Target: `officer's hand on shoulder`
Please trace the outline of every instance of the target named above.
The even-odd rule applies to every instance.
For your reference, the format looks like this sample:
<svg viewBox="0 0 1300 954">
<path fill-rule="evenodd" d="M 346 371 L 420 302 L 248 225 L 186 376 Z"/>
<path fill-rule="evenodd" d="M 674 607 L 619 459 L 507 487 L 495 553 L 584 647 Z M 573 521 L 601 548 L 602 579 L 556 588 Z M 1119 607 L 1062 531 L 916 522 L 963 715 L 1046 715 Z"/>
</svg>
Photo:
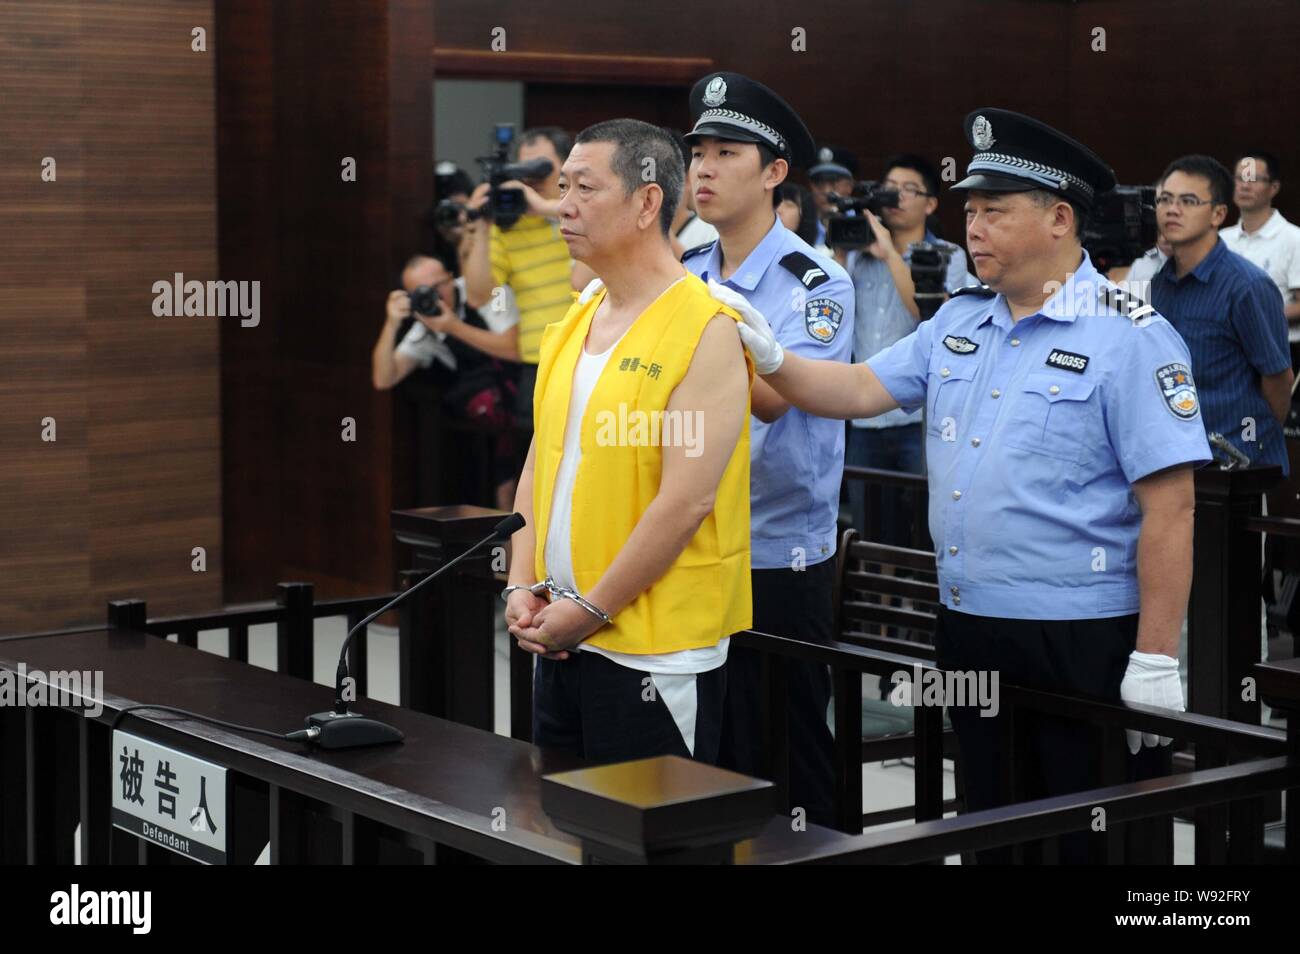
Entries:
<svg viewBox="0 0 1300 954">
<path fill-rule="evenodd" d="M 778 370 L 784 360 L 784 352 L 767 320 L 744 296 L 710 278 L 708 284 L 710 294 L 719 302 L 731 308 L 742 316 L 742 322 L 738 327 L 742 342 L 754 362 L 757 373 L 761 375 L 770 374 Z"/>
</svg>

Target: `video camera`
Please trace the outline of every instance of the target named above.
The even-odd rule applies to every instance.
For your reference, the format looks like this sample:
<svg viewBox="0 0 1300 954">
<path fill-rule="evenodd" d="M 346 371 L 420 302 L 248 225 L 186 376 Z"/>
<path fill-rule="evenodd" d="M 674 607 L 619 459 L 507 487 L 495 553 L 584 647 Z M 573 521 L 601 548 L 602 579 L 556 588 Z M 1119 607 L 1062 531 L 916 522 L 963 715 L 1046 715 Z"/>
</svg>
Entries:
<svg viewBox="0 0 1300 954">
<path fill-rule="evenodd" d="M 514 125 L 509 123 L 499 123 L 494 125 L 494 150 L 492 155 L 476 158 L 484 170 L 484 178 L 490 185 L 489 201 L 476 210 L 467 208 L 461 203 L 451 200 L 441 200 L 434 209 L 435 225 L 444 228 L 456 225 L 463 211 L 468 222 L 487 217 L 501 229 L 511 228 L 528 209 L 523 191 L 518 188 L 502 188 L 503 183 L 511 180 L 536 181 L 544 179 L 551 174 L 554 166 L 549 160 L 543 159 L 511 163 L 509 159 L 510 148 L 514 138 Z"/>
<path fill-rule="evenodd" d="M 885 208 L 897 208 L 899 204 L 899 193 L 895 190 L 883 188 L 875 181 L 861 181 L 855 183 L 850 196 L 841 196 L 835 193 L 828 194 L 827 199 L 835 208 L 837 213 L 829 218 L 827 226 L 827 244 L 832 248 L 859 249 L 874 243 L 874 233 L 863 212 L 868 210 L 879 218 Z"/>
<path fill-rule="evenodd" d="M 948 246 L 937 245 L 928 241 L 914 242 L 910 247 L 910 272 L 915 288 L 915 299 L 923 319 L 931 318 L 947 298 L 946 276 L 953 249 Z"/>
<path fill-rule="evenodd" d="M 1083 244 L 1095 267 L 1103 273 L 1114 267 L 1130 264 L 1155 244 L 1157 233 L 1156 216 L 1154 203 L 1156 189 L 1152 186 L 1121 186 L 1099 196 L 1085 231 Z"/>
</svg>

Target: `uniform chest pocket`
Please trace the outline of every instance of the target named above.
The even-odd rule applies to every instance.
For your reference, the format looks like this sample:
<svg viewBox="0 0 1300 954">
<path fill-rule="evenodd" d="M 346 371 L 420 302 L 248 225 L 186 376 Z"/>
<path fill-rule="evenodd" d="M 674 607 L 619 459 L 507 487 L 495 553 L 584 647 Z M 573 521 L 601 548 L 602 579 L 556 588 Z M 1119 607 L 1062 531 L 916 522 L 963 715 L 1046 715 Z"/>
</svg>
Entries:
<svg viewBox="0 0 1300 954">
<path fill-rule="evenodd" d="M 930 431 L 938 433 L 946 428 L 951 429 L 954 425 L 958 425 L 967 405 L 970 391 L 977 369 L 977 363 L 967 358 L 950 359 L 942 356 L 939 361 L 933 361 L 929 369 L 928 386 L 927 426 Z"/>
<path fill-rule="evenodd" d="M 1029 373 L 1016 395 L 1016 401 L 1002 430 L 1003 439 L 1007 445 L 1077 463 L 1086 462 L 1094 456 L 1096 442 L 1101 439 L 1098 426 L 1100 415 L 1095 394 L 1096 382 L 1093 378 L 1051 371 Z"/>
</svg>

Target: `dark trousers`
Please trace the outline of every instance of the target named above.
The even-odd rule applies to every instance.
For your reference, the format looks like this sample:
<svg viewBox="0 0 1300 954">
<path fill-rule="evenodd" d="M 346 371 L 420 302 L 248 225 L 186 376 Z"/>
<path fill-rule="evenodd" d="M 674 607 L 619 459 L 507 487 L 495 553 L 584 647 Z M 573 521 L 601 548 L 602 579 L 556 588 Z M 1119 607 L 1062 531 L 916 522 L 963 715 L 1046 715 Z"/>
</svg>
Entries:
<svg viewBox="0 0 1300 954">
<path fill-rule="evenodd" d="M 1119 701 L 1120 686 L 1136 641 L 1138 615 L 1099 619 L 1047 621 L 980 617 L 939 607 L 935 641 L 938 667 L 947 670 L 997 673 L 999 683 Z M 1014 718 L 1024 727 L 1027 749 L 1016 768 L 1025 770 L 1026 801 L 1100 787 L 1098 732 L 1087 723 L 1021 711 Z M 978 811 L 1012 802 L 1003 785 L 1005 707 L 994 717 L 984 717 L 975 705 L 951 706 L 948 712 L 957 737 L 967 811 Z M 1090 830 L 1060 837 L 1060 862 L 1072 864 L 1088 863 Z M 1011 847 L 976 852 L 979 864 L 1005 864 L 1012 860 Z M 1123 730 L 1116 729 L 1118 741 L 1123 746 Z"/>
<path fill-rule="evenodd" d="M 522 426 L 531 431 L 533 426 L 534 394 L 538 369 L 538 365 L 534 363 L 524 363 L 519 366 L 516 396 L 516 405 L 515 412 L 519 422 Z"/>
<path fill-rule="evenodd" d="M 788 720 L 789 742 L 789 802 L 783 809 L 804 808 L 810 821 L 824 825 L 834 824 L 833 740 L 826 720 L 832 685 L 826 666 L 791 661 L 789 667 Z M 830 559 L 798 571 L 791 569 L 754 569 L 752 575 L 754 630 L 825 645 L 832 641 L 833 617 L 832 595 L 836 560 Z M 727 703 L 723 723 L 719 765 L 755 777 L 772 778 L 762 748 L 762 700 L 761 653 L 734 645 L 729 650 Z"/>
<path fill-rule="evenodd" d="M 537 746 L 568 752 L 601 765 L 662 755 L 675 755 L 715 764 L 717 759 L 728 667 L 724 666 L 696 675 L 697 707 L 693 757 L 665 703 L 653 689 L 649 673 L 620 665 L 594 651 L 575 651 L 565 660 L 537 659 L 534 675 L 533 710 L 533 738 Z"/>
</svg>

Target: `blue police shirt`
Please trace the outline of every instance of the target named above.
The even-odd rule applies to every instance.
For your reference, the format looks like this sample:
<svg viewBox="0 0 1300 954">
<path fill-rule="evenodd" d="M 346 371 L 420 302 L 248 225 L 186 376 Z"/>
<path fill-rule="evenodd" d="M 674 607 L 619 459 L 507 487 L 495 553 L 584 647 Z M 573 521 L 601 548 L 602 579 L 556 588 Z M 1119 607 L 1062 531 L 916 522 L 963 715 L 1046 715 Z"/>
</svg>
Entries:
<svg viewBox="0 0 1300 954">
<path fill-rule="evenodd" d="M 1104 297 L 1116 288 L 1099 274 L 1085 254 L 1071 281 L 1052 295 L 1038 312 L 1013 323 L 1005 297 L 965 294 L 952 298 L 912 334 L 867 362 L 891 395 L 905 408 L 925 407 L 930 496 L 929 525 L 935 544 L 941 600 L 950 609 L 982 616 L 1030 619 L 1081 619 L 1138 613 L 1137 546 L 1141 515 L 1131 484 L 1169 466 L 1210 460 L 1186 344 L 1158 313 L 1130 320 Z"/>
<path fill-rule="evenodd" d="M 812 566 L 834 556 L 844 453 L 844 427 L 841 421 L 815 417 L 793 407 L 771 424 L 751 419 L 751 566 L 755 569 L 791 568 L 796 562 Z M 721 280 L 721 245 L 719 241 L 690 252 L 682 259 L 686 268 L 706 282 L 711 277 L 744 296 L 767 319 L 782 347 L 807 358 L 850 361 L 854 321 L 854 293 L 845 270 L 792 233 L 775 216 L 772 228 L 727 280 Z"/>
<path fill-rule="evenodd" d="M 846 267 L 854 286 L 856 299 L 856 315 L 854 329 L 854 361 L 865 361 L 916 329 L 918 321 L 905 306 L 899 294 L 888 265 L 868 252 L 855 250 L 848 253 Z M 926 241 L 951 249 L 945 279 L 945 289 L 950 293 L 969 284 L 978 284 L 969 276 L 965 251 L 959 246 L 941 240 L 927 232 Z M 921 411 L 908 413 L 899 408 L 873 418 L 855 419 L 852 423 L 855 427 L 877 429 L 917 423 L 921 422 Z M 913 249 L 909 246 L 902 258 L 910 266 Z"/>
<path fill-rule="evenodd" d="M 1202 405 L 1205 430 L 1221 434 L 1250 458 L 1253 466 L 1281 465 L 1284 475 L 1290 469 L 1283 431 L 1259 388 L 1259 378 L 1291 368 L 1287 322 L 1276 287 L 1266 272 L 1232 251 L 1221 239 L 1200 263 L 1180 279 L 1172 258 L 1163 265 L 1151 281 L 1151 302 L 1171 323 L 1187 343 Z"/>
</svg>

